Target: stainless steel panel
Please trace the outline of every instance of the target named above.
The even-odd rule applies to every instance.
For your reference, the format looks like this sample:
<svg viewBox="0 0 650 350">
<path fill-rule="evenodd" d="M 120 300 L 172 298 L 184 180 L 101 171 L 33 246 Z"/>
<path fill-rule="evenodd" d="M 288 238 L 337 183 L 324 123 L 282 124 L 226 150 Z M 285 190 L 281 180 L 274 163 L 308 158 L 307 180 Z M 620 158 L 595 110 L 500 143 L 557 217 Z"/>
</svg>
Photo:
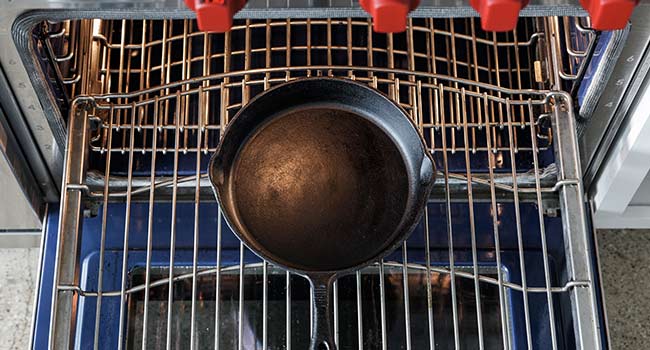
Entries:
<svg viewBox="0 0 650 350">
<path fill-rule="evenodd" d="M 60 185 L 60 176 L 53 177 L 49 169 L 29 128 L 20 111 L 19 107 L 3 71 L 0 68 L 0 104 L 4 112 L 0 118 L 4 122 L 7 129 L 10 127 L 14 134 L 16 144 L 18 144 L 23 153 L 25 163 L 29 165 L 33 174 L 33 183 L 28 184 L 31 187 L 40 188 L 44 200 L 50 202 L 58 201 L 60 197 L 59 191 Z"/>
<path fill-rule="evenodd" d="M 12 231 L 0 232 L 0 249 L 7 248 L 36 248 L 40 247 L 42 234 L 42 231 L 38 230 L 35 228 L 29 228 L 31 229 Z M 40 226 L 40 221 L 38 223 Z"/>
<path fill-rule="evenodd" d="M 0 205 L 0 231 L 26 231 L 39 230 L 41 226 L 40 218 L 43 208 L 42 195 L 29 166 L 12 132 L 7 123 L 4 113 L 0 109 L 0 192 L 1 196 Z"/>
<path fill-rule="evenodd" d="M 641 3 L 632 15 L 632 24 L 624 46 L 608 81 L 602 83 L 607 84 L 590 119 L 579 121 L 582 132 L 579 139 L 581 162 L 583 166 L 585 187 L 590 188 L 608 151 L 614 140 L 618 131 L 635 99 L 640 87 L 650 68 L 650 55 L 648 51 L 650 44 L 650 7 L 645 3 Z"/>
</svg>

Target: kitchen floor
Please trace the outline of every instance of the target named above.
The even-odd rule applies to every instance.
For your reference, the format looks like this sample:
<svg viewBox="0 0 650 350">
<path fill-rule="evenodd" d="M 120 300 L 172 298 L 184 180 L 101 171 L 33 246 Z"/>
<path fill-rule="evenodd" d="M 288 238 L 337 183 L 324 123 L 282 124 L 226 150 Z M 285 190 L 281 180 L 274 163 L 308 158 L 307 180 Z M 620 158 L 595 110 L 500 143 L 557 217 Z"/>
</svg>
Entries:
<svg viewBox="0 0 650 350">
<path fill-rule="evenodd" d="M 602 272 L 604 281 L 611 342 L 613 349 L 636 349 L 649 348 L 650 344 L 650 309 L 650 277 L 650 230 L 601 230 L 598 234 Z M 39 250 L 33 249 L 0 249 L 0 330 L 0 349 L 12 350 L 17 349 L 28 349 L 34 292 L 36 280 Z"/>
<path fill-rule="evenodd" d="M 613 349 L 646 349 L 650 348 L 650 318 L 650 256 L 650 230 L 600 230 L 598 234 L 598 244 L 600 248 L 601 269 L 604 285 L 611 343 Z"/>
<path fill-rule="evenodd" d="M 7 350 L 21 349 L 28 349 L 33 308 L 34 292 L 38 272 L 37 268 L 39 256 L 39 248 L 0 249 L 0 349 Z"/>
</svg>

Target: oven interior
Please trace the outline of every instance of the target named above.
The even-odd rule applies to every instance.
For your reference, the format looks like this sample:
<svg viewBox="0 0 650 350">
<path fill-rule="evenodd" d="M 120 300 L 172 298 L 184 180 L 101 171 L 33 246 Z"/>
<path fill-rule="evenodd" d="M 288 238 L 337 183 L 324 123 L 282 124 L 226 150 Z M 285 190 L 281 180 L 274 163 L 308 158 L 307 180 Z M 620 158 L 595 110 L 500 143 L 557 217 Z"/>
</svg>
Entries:
<svg viewBox="0 0 650 350">
<path fill-rule="evenodd" d="M 599 67 L 593 51 L 611 44 L 613 36 L 590 30 L 587 18 L 521 17 L 514 32 L 482 32 L 478 18 L 411 18 L 404 34 L 373 34 L 371 21 L 365 18 L 285 19 L 239 19 L 229 33 L 217 34 L 199 32 L 194 20 L 118 20 L 84 19 L 39 23 L 32 32 L 34 58 L 38 63 L 38 77 L 48 85 L 47 96 L 70 129 L 61 210 L 53 209 L 48 221 L 54 233 L 46 236 L 58 246 L 51 299 L 40 297 L 38 302 L 55 305 L 37 318 L 55 320 L 48 327 L 36 327 L 35 343 L 56 339 L 77 348 L 226 349 L 302 349 L 308 345 L 310 326 L 310 288 L 303 278 L 263 262 L 237 240 L 223 219 L 206 176 L 207 164 L 228 121 L 254 96 L 285 81 L 312 76 L 334 76 L 364 82 L 388 95 L 407 111 L 432 151 L 439 173 L 423 219 L 405 245 L 380 263 L 339 279 L 334 290 L 335 341 L 340 349 L 482 348 L 495 349 L 545 348 L 572 349 L 584 344 L 584 336 L 599 340 L 600 334 L 576 334 L 582 322 L 573 298 L 584 291 L 596 295 L 595 277 L 576 278 L 574 265 L 593 261 L 587 250 L 578 259 L 567 249 L 574 227 L 567 219 L 577 208 L 566 205 L 567 187 L 573 185 L 571 137 L 559 129 L 597 94 L 586 77 Z"/>
</svg>

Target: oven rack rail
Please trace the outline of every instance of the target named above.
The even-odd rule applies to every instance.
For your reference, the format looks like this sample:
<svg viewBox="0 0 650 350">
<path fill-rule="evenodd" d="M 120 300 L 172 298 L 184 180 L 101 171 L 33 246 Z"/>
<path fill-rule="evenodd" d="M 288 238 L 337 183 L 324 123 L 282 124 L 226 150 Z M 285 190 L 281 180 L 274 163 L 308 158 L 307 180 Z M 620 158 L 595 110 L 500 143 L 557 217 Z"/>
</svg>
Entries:
<svg viewBox="0 0 650 350">
<path fill-rule="evenodd" d="M 497 278 L 474 273 L 466 267 L 448 267 L 430 266 L 414 263 L 405 264 L 401 261 L 388 261 L 377 262 L 363 269 L 367 270 L 375 270 L 387 267 L 404 270 L 425 272 L 429 273 L 433 272 L 448 275 L 453 274 L 458 277 L 471 280 L 477 280 L 481 283 L 486 283 L 498 286 L 505 289 L 528 293 L 566 293 L 575 288 L 593 288 L 591 281 L 570 281 L 558 286 L 524 286 Z M 226 272 L 244 270 L 261 267 L 268 270 L 274 268 L 273 264 L 262 261 L 254 263 L 229 265 L 218 268 L 201 268 L 194 272 L 175 274 L 171 277 L 157 279 L 149 284 L 140 284 L 131 286 L 123 291 L 119 290 L 108 290 L 98 291 L 94 289 L 85 289 L 75 285 L 60 285 L 58 290 L 74 292 L 83 297 L 120 297 L 123 293 L 130 294 L 141 292 L 151 288 L 170 285 L 170 281 L 173 283 L 184 280 L 190 280 L 196 276 L 214 275 Z M 360 274 L 364 272 L 362 268 Z M 282 268 L 274 267 L 279 270 Z"/>
<path fill-rule="evenodd" d="M 494 186 L 496 195 L 501 200 L 508 200 L 514 190 L 512 176 L 501 174 L 491 176 L 478 174 L 469 177 L 469 181 L 479 189 L 474 188 L 474 200 L 489 200 L 489 192 L 490 186 Z M 110 201 L 121 201 L 129 195 L 136 200 L 146 200 L 146 196 L 152 187 L 151 179 L 140 177 L 131 179 L 131 191 L 127 192 L 128 178 L 112 176 L 109 181 L 110 193 L 107 194 Z M 157 176 L 153 183 L 153 187 L 156 192 L 158 200 L 170 198 L 170 194 L 175 186 L 178 195 L 183 194 L 187 197 L 194 194 L 194 190 L 197 186 L 197 175 L 188 175 L 175 178 L 171 177 Z M 540 182 L 539 191 L 544 200 L 557 199 L 557 193 L 561 186 L 577 183 L 575 180 L 557 180 L 557 167 L 553 164 L 540 171 L 539 178 Z M 92 199 L 102 199 L 104 195 L 103 190 L 105 183 L 103 174 L 93 171 L 87 173 L 86 182 L 75 186 L 69 185 L 83 191 L 85 195 Z M 521 201 L 536 201 L 536 176 L 531 172 L 516 174 L 517 190 Z M 467 190 L 468 176 L 460 173 L 450 173 L 448 181 L 452 195 L 452 200 L 467 200 L 465 194 Z M 207 174 L 200 174 L 198 185 L 201 191 L 201 198 L 212 198 L 213 194 Z M 440 194 L 444 189 L 445 183 L 442 172 L 437 172 L 433 193 L 431 195 L 431 200 L 443 200 Z"/>
</svg>

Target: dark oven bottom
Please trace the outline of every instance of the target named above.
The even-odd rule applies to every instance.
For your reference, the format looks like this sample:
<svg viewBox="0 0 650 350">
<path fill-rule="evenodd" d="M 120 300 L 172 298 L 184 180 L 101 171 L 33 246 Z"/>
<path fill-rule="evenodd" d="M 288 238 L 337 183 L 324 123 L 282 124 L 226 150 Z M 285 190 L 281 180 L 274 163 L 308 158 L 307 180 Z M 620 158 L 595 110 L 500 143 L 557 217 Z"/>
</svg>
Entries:
<svg viewBox="0 0 650 350">
<path fill-rule="evenodd" d="M 337 338 L 340 349 L 358 349 L 360 341 L 363 349 L 382 349 L 382 326 L 386 329 L 387 349 L 399 349 L 405 346 L 408 335 L 413 349 L 426 349 L 429 345 L 428 318 L 432 319 L 435 345 L 441 349 L 454 348 L 454 327 L 451 297 L 451 280 L 449 275 L 430 272 L 431 289 L 427 290 L 427 271 L 410 269 L 407 279 L 408 285 L 405 290 L 403 270 L 400 266 L 388 265 L 384 271 L 384 296 L 381 295 L 379 267 L 367 268 L 359 276 L 351 275 L 339 278 L 337 288 Z M 238 349 L 240 316 L 242 323 L 242 349 L 263 349 L 264 339 L 263 266 L 246 267 L 242 302 L 240 306 L 239 267 L 221 272 L 220 293 L 216 294 L 216 274 L 200 276 L 197 288 L 199 292 L 195 320 L 200 325 L 196 339 L 196 349 L 214 349 L 217 340 L 221 349 Z M 267 349 L 285 349 L 289 342 L 294 349 L 308 349 L 310 340 L 310 293 L 309 283 L 303 278 L 292 274 L 288 283 L 285 271 L 270 267 L 268 271 L 266 326 Z M 186 349 L 190 347 L 190 335 L 192 292 L 191 278 L 174 283 L 172 318 L 172 349 Z M 461 340 L 461 348 L 477 347 L 477 317 L 473 280 L 457 278 L 455 287 L 458 317 L 458 332 L 465 335 Z M 149 349 L 165 349 L 168 305 L 168 285 L 149 291 L 147 333 L 154 336 L 148 345 Z M 484 344 L 486 349 L 498 349 L 502 346 L 498 286 L 482 285 L 480 293 L 484 330 Z M 142 349 L 144 309 L 144 292 L 137 293 L 129 300 L 127 326 L 127 349 Z M 131 284 L 144 284 L 144 269 L 138 269 L 131 274 Z M 407 317 L 405 312 L 404 293 L 407 289 L 409 297 L 409 335 L 406 331 Z M 151 279 L 167 278 L 169 272 L 165 270 L 154 270 Z M 431 294 L 432 308 L 428 309 L 427 292 Z M 287 310 L 287 283 L 291 301 Z M 220 317 L 216 324 L 217 298 Z M 187 269 L 174 272 L 178 274 L 189 273 Z M 385 316 L 382 325 L 382 297 Z M 215 327 L 220 331 L 215 339 Z"/>
</svg>

